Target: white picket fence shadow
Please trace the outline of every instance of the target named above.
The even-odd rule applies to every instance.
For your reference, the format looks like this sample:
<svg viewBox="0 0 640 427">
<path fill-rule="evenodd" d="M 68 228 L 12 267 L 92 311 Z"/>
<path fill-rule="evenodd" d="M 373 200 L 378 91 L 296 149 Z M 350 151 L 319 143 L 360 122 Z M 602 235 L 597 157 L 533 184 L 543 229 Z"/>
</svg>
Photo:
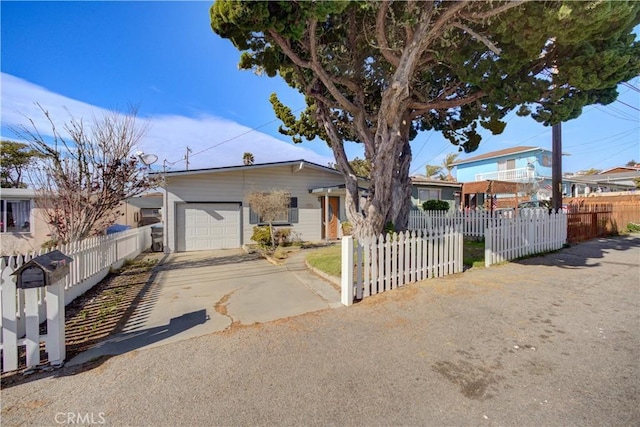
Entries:
<svg viewBox="0 0 640 427">
<path fill-rule="evenodd" d="M 411 283 L 434 277 L 442 277 L 446 275 L 461 272 L 463 268 L 463 234 L 451 226 L 437 229 L 408 231 L 404 233 L 393 233 L 362 239 L 356 243 L 350 235 L 342 238 L 342 291 L 341 300 L 344 305 L 351 305 L 355 299 L 361 299 Z"/>
<path fill-rule="evenodd" d="M 493 219 L 485 234 L 485 266 L 507 261 L 526 256 L 559 249 L 567 242 L 567 215 L 563 213 L 550 214 L 544 211 L 536 211 L 523 214 L 516 218 Z"/>
<path fill-rule="evenodd" d="M 11 274 L 34 257 L 49 252 L 45 250 L 0 259 L 0 348 L 2 352 L 2 372 L 9 372 L 18 369 L 20 347 L 25 345 L 27 369 L 40 364 L 40 344 L 44 343 L 50 361 L 62 361 L 64 357 L 64 311 L 63 307 L 94 286 L 107 276 L 111 268 L 120 268 L 127 259 L 132 259 L 151 246 L 151 225 L 104 236 L 95 237 L 55 248 L 74 260 L 70 264 L 70 271 L 60 286 L 50 286 L 45 288 L 23 289 L 16 289 L 16 277 Z M 40 336 L 39 325 L 47 320 L 47 334 Z M 60 321 L 63 327 L 60 331 Z"/>
<path fill-rule="evenodd" d="M 444 227 L 453 227 L 461 231 L 465 237 L 484 237 L 486 228 L 495 220 L 504 218 L 504 214 L 495 212 L 470 210 L 471 211 L 428 211 L 414 210 L 409 212 L 408 230 L 437 229 Z"/>
</svg>

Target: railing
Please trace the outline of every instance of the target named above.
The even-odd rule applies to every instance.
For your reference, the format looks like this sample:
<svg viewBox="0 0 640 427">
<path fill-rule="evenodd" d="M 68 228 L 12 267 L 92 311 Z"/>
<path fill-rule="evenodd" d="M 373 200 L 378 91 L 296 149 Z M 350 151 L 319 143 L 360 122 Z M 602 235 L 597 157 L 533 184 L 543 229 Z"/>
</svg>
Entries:
<svg viewBox="0 0 640 427">
<path fill-rule="evenodd" d="M 495 180 L 506 181 L 519 181 L 526 180 L 530 179 L 534 177 L 534 170 L 525 167 L 525 168 L 512 169 L 508 170 L 498 171 L 493 172 L 481 173 L 475 175 L 475 181 Z"/>
<path fill-rule="evenodd" d="M 532 211 L 515 218 L 494 219 L 486 230 L 485 235 L 485 266 L 486 266 L 534 254 L 560 249 L 567 241 L 567 215 L 563 213 L 551 214 L 545 211 Z"/>
<path fill-rule="evenodd" d="M 0 349 L 2 349 L 2 373 L 19 369 L 19 347 L 25 346 L 27 369 L 32 368 L 40 362 L 40 344 L 45 342 L 50 361 L 52 353 L 61 354 L 64 360 L 64 311 L 61 320 L 57 316 L 56 321 L 62 321 L 62 331 L 54 330 L 48 321 L 47 335 L 40 335 L 38 325 L 46 320 L 53 319 L 56 310 L 84 293 L 107 276 L 111 268 L 119 268 L 128 259 L 132 259 L 151 246 L 151 232 L 150 225 L 105 236 L 96 237 L 56 248 L 74 260 L 70 265 L 70 271 L 60 287 L 60 292 L 54 287 L 27 289 L 16 289 L 16 278 L 11 274 L 34 257 L 49 251 L 43 250 L 37 252 L 3 258 L 0 261 Z"/>
<path fill-rule="evenodd" d="M 362 239 L 356 243 L 350 235 L 342 238 L 342 303 L 349 306 L 353 303 L 354 297 L 358 300 L 408 284 L 430 278 L 461 272 L 463 267 L 463 234 L 451 227 L 438 229 L 410 231 L 403 233 L 393 233 Z"/>
</svg>

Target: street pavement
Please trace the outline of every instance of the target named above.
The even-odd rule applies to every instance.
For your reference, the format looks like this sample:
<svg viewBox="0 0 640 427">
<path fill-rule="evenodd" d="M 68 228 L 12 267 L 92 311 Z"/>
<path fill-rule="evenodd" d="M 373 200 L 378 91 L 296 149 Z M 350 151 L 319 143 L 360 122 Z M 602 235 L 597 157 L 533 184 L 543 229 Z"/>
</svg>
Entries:
<svg viewBox="0 0 640 427">
<path fill-rule="evenodd" d="M 320 310 L 271 322 L 248 325 L 232 324 L 224 330 L 155 347 L 134 350 L 80 367 L 66 367 L 51 374 L 2 390 L 2 425 L 62 425 L 75 423 L 131 426 L 346 425 L 480 425 L 555 426 L 640 425 L 640 235 L 593 240 L 555 253 L 414 284 L 366 299 L 354 306 Z"/>
</svg>

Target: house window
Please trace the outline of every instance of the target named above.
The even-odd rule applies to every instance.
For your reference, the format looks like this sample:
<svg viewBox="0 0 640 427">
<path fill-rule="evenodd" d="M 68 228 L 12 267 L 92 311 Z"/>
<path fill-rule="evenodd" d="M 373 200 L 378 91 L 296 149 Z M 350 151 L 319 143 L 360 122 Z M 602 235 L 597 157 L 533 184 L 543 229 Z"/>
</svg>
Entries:
<svg viewBox="0 0 640 427">
<path fill-rule="evenodd" d="M 426 189 L 419 189 L 418 192 L 418 197 L 420 201 L 435 200 L 440 200 L 441 198 L 441 190 L 439 189 L 428 189 L 424 188 Z"/>
<path fill-rule="evenodd" d="M 0 228 L 0 232 L 5 233 L 11 232 L 14 233 L 27 233 L 31 232 L 31 200 L 2 200 L 1 203 Z"/>
<path fill-rule="evenodd" d="M 552 157 L 549 155 L 543 155 L 542 158 L 542 166 L 547 167 L 551 167 L 552 165 Z"/>
<path fill-rule="evenodd" d="M 273 225 L 282 224 L 291 224 L 299 222 L 298 215 L 298 204 L 297 197 L 290 197 L 288 211 L 283 213 L 280 217 L 273 221 Z M 250 208 L 250 216 L 249 220 L 250 224 L 266 225 L 267 223 L 260 218 L 254 210 Z"/>
<path fill-rule="evenodd" d="M 512 170 L 515 169 L 515 159 L 510 159 L 508 160 L 499 160 L 498 163 L 498 171 Z"/>
</svg>

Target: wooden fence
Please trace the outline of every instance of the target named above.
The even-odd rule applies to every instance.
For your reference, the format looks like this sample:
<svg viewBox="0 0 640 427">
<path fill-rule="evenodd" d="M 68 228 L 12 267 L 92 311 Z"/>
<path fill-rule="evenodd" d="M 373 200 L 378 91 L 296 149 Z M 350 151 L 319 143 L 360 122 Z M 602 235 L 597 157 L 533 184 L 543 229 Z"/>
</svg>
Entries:
<svg viewBox="0 0 640 427">
<path fill-rule="evenodd" d="M 101 281 L 109 272 L 111 268 L 119 268 L 128 259 L 132 259 L 151 246 L 151 232 L 150 225 L 105 236 L 96 237 L 56 248 L 72 259 L 69 275 L 56 286 L 49 286 L 45 288 L 17 289 L 14 271 L 34 257 L 48 252 L 44 250 L 38 252 L 2 258 L 0 264 L 0 346 L 2 352 L 2 373 L 18 369 L 20 347 L 25 346 L 27 370 L 40 363 L 40 344 L 45 342 L 45 349 L 49 356 L 49 361 L 63 362 L 64 358 L 64 306 Z M 40 335 L 39 325 L 47 320 L 47 334 Z"/>
<path fill-rule="evenodd" d="M 528 213 L 515 218 L 494 219 L 491 224 L 486 230 L 485 237 L 485 265 L 487 266 L 529 255 L 560 249 L 567 242 L 567 214 L 562 213 L 552 214 L 542 211 Z"/>
<path fill-rule="evenodd" d="M 409 231 L 405 233 L 393 233 L 362 239 L 356 243 L 350 235 L 342 238 L 342 304 L 351 305 L 355 299 L 360 300 L 366 297 L 397 288 L 406 284 L 430 278 L 461 272 L 463 268 L 463 236 L 461 232 L 452 227 L 438 229 Z"/>
</svg>

